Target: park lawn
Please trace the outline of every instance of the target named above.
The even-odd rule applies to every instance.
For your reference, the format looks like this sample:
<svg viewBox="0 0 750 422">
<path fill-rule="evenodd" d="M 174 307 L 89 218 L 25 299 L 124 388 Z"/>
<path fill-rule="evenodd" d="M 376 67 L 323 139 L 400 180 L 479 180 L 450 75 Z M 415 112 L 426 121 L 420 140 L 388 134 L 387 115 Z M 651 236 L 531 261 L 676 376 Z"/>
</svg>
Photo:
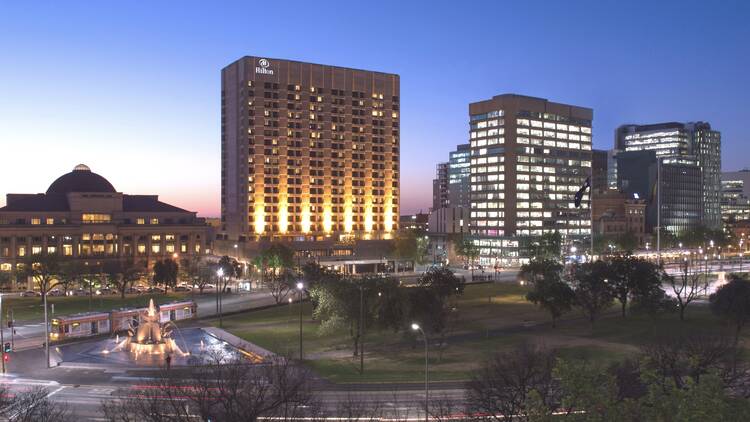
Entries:
<svg viewBox="0 0 750 422">
<path fill-rule="evenodd" d="M 567 314 L 553 329 L 547 314 L 525 300 L 526 287 L 508 283 L 469 285 L 456 303 L 455 316 L 449 318 L 445 343 L 439 347 L 437 339 L 430 339 L 430 380 L 435 381 L 467 380 L 486 358 L 497 351 L 508 350 L 521 343 L 530 342 L 556 349 L 561 357 L 576 358 L 607 364 L 638 355 L 640 346 L 649 339 L 684 326 L 716 329 L 722 326 L 705 305 L 693 304 L 687 311 L 687 321 L 681 323 L 677 314 L 653 318 L 646 315 L 632 315 L 624 319 L 620 316 L 618 303 L 592 326 L 577 310 Z M 321 333 L 317 322 L 311 319 L 311 304 L 303 303 L 303 349 L 305 362 L 320 375 L 332 381 L 342 383 L 373 382 L 421 382 L 424 378 L 424 344 L 409 332 L 367 331 L 365 338 L 365 374 L 359 374 L 359 357 L 354 357 L 348 330 L 339 329 L 329 333 Z M 297 303 L 231 316 L 224 319 L 224 328 L 244 339 L 279 354 L 295 357 L 299 354 L 299 306 Z"/>
<path fill-rule="evenodd" d="M 124 307 L 143 307 L 148 306 L 148 302 L 152 297 L 156 304 L 164 303 L 182 299 L 189 297 L 189 293 L 176 293 L 172 292 L 167 294 L 159 294 L 127 295 L 123 300 L 119 295 L 95 296 L 91 297 L 85 296 L 53 297 L 48 297 L 50 316 L 65 315 L 69 315 L 84 312 L 103 311 L 105 312 Z M 41 297 L 17 297 L 3 296 L 3 318 L 7 316 L 12 308 L 14 318 L 17 324 L 43 321 L 44 315 Z M 54 315 L 50 311 L 54 303 Z"/>
</svg>

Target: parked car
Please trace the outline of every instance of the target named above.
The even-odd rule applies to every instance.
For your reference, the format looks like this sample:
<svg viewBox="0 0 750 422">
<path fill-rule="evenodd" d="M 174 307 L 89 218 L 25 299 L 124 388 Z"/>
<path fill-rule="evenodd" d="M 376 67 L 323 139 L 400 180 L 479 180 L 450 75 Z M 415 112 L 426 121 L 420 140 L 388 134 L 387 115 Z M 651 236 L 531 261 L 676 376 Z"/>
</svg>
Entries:
<svg viewBox="0 0 750 422">
<path fill-rule="evenodd" d="M 142 294 L 142 290 L 137 288 L 138 287 L 129 287 L 126 291 L 125 293 L 128 294 Z"/>
<path fill-rule="evenodd" d="M 87 290 L 82 289 L 78 289 L 73 291 L 73 296 L 90 296 L 90 292 Z"/>
<path fill-rule="evenodd" d="M 164 289 L 157 286 L 153 286 L 149 288 L 148 288 L 147 292 L 150 293 L 165 293 L 165 291 Z"/>
<path fill-rule="evenodd" d="M 190 292 L 192 289 L 190 287 L 183 285 L 179 285 L 181 286 L 176 286 L 174 289 L 175 292 Z"/>
<path fill-rule="evenodd" d="M 97 291 L 97 294 L 102 295 L 117 295 L 118 293 L 116 290 L 108 287 L 104 288 L 103 288 Z"/>
<path fill-rule="evenodd" d="M 54 297 L 60 296 L 64 296 L 65 294 L 64 292 L 58 289 L 53 289 L 48 292 L 48 296 L 56 296 Z"/>
<path fill-rule="evenodd" d="M 21 296 L 24 297 L 32 297 L 41 296 L 41 293 L 29 290 L 30 291 L 25 291 L 21 293 Z"/>
</svg>

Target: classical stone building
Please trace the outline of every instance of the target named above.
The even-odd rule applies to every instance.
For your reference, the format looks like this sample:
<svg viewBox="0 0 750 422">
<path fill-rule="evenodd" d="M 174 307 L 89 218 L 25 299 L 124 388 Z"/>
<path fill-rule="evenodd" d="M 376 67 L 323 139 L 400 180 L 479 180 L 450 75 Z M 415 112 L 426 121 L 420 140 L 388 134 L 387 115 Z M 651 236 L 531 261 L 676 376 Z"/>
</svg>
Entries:
<svg viewBox="0 0 750 422">
<path fill-rule="evenodd" d="M 130 195 L 117 192 L 110 182 L 84 165 L 79 165 L 71 172 L 63 175 L 53 182 L 44 194 L 7 194 L 7 205 L 0 209 L 0 271 L 20 276 L 23 265 L 32 255 L 45 253 L 60 255 L 62 259 L 79 259 L 86 265 L 98 265 L 107 260 L 131 260 L 150 266 L 156 261 L 167 257 L 176 258 L 183 264 L 194 256 L 210 253 L 210 226 L 194 213 L 160 201 L 157 195 Z"/>
</svg>

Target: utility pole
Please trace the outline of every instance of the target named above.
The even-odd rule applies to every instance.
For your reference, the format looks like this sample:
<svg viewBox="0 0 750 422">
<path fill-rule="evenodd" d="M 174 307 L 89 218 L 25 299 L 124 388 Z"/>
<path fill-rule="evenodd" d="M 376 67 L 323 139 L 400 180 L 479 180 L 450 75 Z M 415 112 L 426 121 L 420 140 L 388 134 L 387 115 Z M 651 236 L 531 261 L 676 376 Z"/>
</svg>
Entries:
<svg viewBox="0 0 750 422">
<path fill-rule="evenodd" d="M 360 334 L 359 332 L 360 354 L 360 374 L 363 374 L 364 370 L 364 307 L 363 290 L 363 286 L 364 285 L 360 284 L 360 322 L 359 326 Z"/>
<path fill-rule="evenodd" d="M 5 356 L 5 346 L 3 334 L 2 311 L 2 296 L 0 293 L 0 344 L 3 348 L 2 355 L 2 373 L 4 374 L 6 373 Z"/>
<path fill-rule="evenodd" d="M 43 293 L 44 318 L 45 320 L 45 345 L 46 367 L 50 369 L 50 362 L 49 339 L 49 327 L 47 307 L 47 294 L 46 289 Z"/>
</svg>

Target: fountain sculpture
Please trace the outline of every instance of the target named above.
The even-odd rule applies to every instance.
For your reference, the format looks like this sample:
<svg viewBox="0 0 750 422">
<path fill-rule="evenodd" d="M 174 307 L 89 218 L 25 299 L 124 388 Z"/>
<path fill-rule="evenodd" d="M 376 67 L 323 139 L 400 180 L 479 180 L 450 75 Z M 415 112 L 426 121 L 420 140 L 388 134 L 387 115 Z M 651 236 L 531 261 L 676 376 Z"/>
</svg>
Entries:
<svg viewBox="0 0 750 422">
<path fill-rule="evenodd" d="M 140 323 L 135 326 L 131 325 L 128 331 L 128 337 L 121 342 L 117 342 L 117 346 L 114 351 L 127 350 L 135 354 L 137 359 L 138 355 L 145 354 L 165 355 L 174 353 L 185 357 L 189 353 L 182 352 L 176 343 L 172 335 L 176 328 L 173 322 L 170 321 L 163 324 L 159 321 L 159 316 L 152 298 L 149 305 L 146 315 L 141 317 Z"/>
</svg>

